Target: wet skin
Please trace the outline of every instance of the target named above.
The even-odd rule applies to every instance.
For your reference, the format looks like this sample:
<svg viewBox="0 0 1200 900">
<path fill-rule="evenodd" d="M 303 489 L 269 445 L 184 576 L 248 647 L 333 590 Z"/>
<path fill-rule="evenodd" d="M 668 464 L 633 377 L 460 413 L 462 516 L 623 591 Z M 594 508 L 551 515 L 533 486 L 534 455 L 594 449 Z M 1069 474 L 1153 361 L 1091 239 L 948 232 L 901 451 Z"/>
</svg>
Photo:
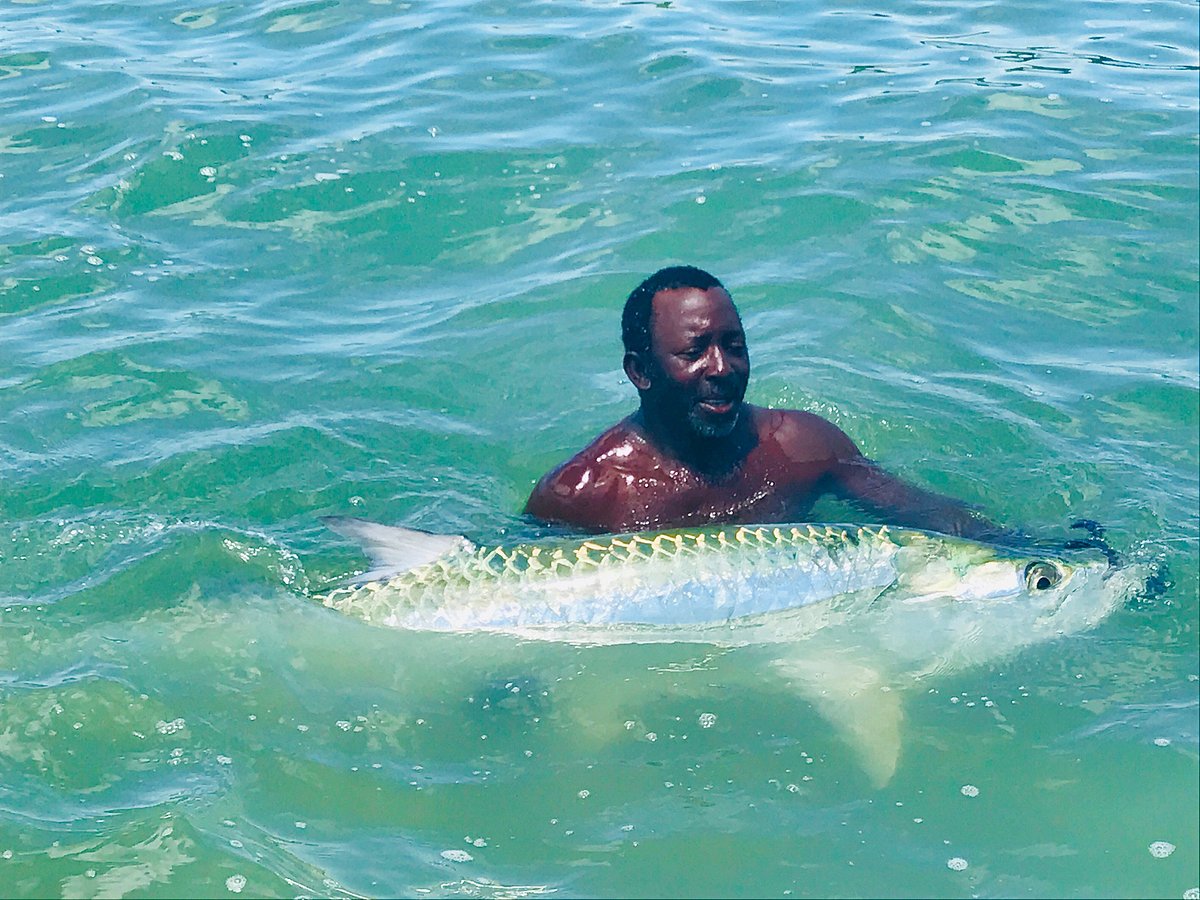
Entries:
<svg viewBox="0 0 1200 900">
<path fill-rule="evenodd" d="M 973 537 L 996 535 L 997 528 L 957 502 L 896 479 L 862 455 L 852 441 L 832 423 L 808 412 L 757 407 L 743 402 L 751 367 L 742 324 L 729 295 L 722 289 L 677 288 L 658 292 L 652 300 L 650 351 L 626 353 L 623 368 L 640 395 L 640 408 L 540 480 L 527 502 L 528 515 L 587 531 L 618 532 L 694 524 L 803 521 L 817 498 L 826 492 L 842 498 L 891 523 Z"/>
</svg>

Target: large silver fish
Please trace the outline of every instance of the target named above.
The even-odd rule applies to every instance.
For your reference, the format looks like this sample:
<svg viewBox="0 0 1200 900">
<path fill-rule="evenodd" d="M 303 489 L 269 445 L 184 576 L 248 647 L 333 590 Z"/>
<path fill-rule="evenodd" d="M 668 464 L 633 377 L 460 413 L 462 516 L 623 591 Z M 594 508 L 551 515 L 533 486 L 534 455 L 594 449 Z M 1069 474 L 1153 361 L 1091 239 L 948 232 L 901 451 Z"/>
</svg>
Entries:
<svg viewBox="0 0 1200 900">
<path fill-rule="evenodd" d="M 933 674 L 981 664 L 1037 642 L 1053 640 L 1094 626 L 1144 585 L 1146 572 L 1085 552 L 1043 556 L 928 532 L 882 526 L 824 525 L 714 526 L 612 536 L 549 539 L 504 547 L 478 547 L 461 537 L 434 535 L 348 518 L 329 518 L 326 524 L 362 543 L 377 568 L 324 598 L 325 605 L 375 624 L 411 630 L 508 633 L 525 638 L 595 644 L 690 641 L 730 646 L 771 645 L 773 663 L 855 746 L 868 772 L 880 785 L 891 778 L 899 755 L 900 689 Z"/>
</svg>

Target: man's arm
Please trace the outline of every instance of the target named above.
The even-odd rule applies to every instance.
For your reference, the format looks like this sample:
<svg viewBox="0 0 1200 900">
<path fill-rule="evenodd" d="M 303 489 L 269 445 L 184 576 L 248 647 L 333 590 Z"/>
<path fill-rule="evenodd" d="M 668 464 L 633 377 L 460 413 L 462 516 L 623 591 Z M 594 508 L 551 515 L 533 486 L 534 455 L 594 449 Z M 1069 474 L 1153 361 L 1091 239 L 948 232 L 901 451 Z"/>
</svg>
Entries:
<svg viewBox="0 0 1200 900">
<path fill-rule="evenodd" d="M 834 425 L 824 420 L 817 420 L 831 461 L 825 475 L 825 486 L 837 496 L 863 508 L 894 524 L 976 539 L 996 539 L 1010 534 L 962 502 L 916 486 L 892 475 L 862 454 L 853 441 Z"/>
<path fill-rule="evenodd" d="M 913 485 L 892 475 L 859 453 L 853 458 L 838 460 L 831 468 L 829 474 L 830 488 L 840 497 L 865 508 L 895 523 L 926 530 L 975 539 L 996 539 L 1008 533 L 962 502 Z"/>
</svg>

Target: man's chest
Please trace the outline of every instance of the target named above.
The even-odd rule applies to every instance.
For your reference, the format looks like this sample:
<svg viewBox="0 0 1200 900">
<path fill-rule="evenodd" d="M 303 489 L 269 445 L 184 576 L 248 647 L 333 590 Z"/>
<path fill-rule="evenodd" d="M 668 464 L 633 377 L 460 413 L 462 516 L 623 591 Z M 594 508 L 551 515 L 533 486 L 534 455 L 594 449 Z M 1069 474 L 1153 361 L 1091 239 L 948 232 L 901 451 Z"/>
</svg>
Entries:
<svg viewBox="0 0 1200 900">
<path fill-rule="evenodd" d="M 760 466 L 744 466 L 723 478 L 711 479 L 691 474 L 669 481 L 665 486 L 642 499 L 652 518 L 665 521 L 706 523 L 715 522 L 762 522 L 789 519 L 806 512 L 813 499 L 816 477 L 790 471 L 774 472 Z"/>
</svg>

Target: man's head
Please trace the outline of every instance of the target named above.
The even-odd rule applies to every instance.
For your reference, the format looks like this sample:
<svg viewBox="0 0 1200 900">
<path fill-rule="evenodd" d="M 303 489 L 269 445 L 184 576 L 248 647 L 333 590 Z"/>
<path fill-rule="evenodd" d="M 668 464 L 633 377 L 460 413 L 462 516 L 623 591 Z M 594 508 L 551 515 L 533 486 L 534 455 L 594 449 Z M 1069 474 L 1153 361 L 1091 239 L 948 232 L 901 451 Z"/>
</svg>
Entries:
<svg viewBox="0 0 1200 900">
<path fill-rule="evenodd" d="M 685 431 L 702 438 L 724 437 L 732 432 L 738 421 L 751 368 L 743 328 L 733 301 L 721 283 L 708 273 L 688 265 L 663 269 L 646 279 L 630 294 L 622 316 L 622 334 L 625 347 L 624 370 L 639 392 L 644 413 L 678 434 Z"/>
<path fill-rule="evenodd" d="M 642 281 L 630 294 L 625 304 L 622 316 L 622 338 L 625 352 L 644 352 L 650 350 L 651 340 L 652 300 L 659 291 L 689 287 L 704 290 L 723 287 L 722 283 L 710 273 L 693 266 L 670 266 L 659 270 Z"/>
</svg>

